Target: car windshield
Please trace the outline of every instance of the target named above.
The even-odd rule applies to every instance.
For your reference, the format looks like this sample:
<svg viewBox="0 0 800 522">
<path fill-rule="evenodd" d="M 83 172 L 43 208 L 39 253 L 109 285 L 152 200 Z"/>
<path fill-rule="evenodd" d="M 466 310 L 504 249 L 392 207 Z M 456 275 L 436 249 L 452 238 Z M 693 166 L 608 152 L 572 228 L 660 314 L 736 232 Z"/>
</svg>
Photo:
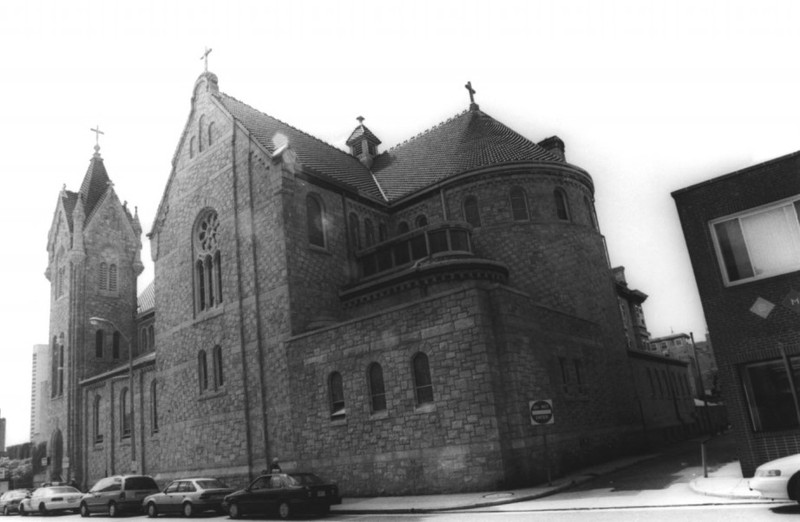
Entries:
<svg viewBox="0 0 800 522">
<path fill-rule="evenodd" d="M 228 487 L 226 484 L 216 479 L 207 479 L 203 480 L 199 480 L 195 482 L 203 489 L 227 489 Z"/>
<path fill-rule="evenodd" d="M 292 485 L 310 485 L 323 484 L 324 482 L 321 478 L 311 473 L 294 473 L 287 476 L 295 483 Z"/>
<path fill-rule="evenodd" d="M 59 487 L 53 487 L 49 488 L 49 492 L 52 494 L 78 493 L 80 492 L 76 489 L 72 487 L 68 486 L 61 486 Z"/>
<path fill-rule="evenodd" d="M 148 489 L 157 490 L 158 488 L 154 480 L 150 477 L 130 477 L 126 479 L 126 486 L 125 486 L 127 490 L 146 490 Z"/>
</svg>

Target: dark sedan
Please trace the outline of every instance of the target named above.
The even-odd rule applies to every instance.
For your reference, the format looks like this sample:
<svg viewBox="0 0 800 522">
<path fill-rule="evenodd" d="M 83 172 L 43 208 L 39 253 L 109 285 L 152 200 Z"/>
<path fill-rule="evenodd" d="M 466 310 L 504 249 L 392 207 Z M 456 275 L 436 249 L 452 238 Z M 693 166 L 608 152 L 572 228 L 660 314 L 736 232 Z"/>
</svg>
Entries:
<svg viewBox="0 0 800 522">
<path fill-rule="evenodd" d="M 186 517 L 190 517 L 195 514 L 210 511 L 223 512 L 221 505 L 224 497 L 234 491 L 225 484 L 214 478 L 189 478 L 172 481 L 162 492 L 151 495 L 145 498 L 142 503 L 144 509 L 148 517 L 154 518 L 159 514 L 179 513 Z"/>
<path fill-rule="evenodd" d="M 24 489 L 17 489 L 15 490 L 11 490 L 4 493 L 0 497 L 0 511 L 3 515 L 7 516 L 13 513 L 17 513 L 20 502 L 31 494 L 30 490 Z"/>
<path fill-rule="evenodd" d="M 246 488 L 235 492 L 225 497 L 223 507 L 234 520 L 246 514 L 276 514 L 284 520 L 296 512 L 327 514 L 332 504 L 341 504 L 341 498 L 336 484 L 326 482 L 312 473 L 280 473 L 260 476 Z"/>
</svg>

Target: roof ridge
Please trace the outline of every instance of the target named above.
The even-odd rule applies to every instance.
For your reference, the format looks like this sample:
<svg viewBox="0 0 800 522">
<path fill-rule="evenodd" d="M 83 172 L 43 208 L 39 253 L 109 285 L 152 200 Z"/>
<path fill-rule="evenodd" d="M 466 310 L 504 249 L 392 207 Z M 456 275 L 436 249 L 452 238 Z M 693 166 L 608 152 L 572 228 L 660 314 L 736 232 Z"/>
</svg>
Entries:
<svg viewBox="0 0 800 522">
<path fill-rule="evenodd" d="M 281 124 L 286 126 L 320 143 L 329 147 L 333 150 L 338 152 L 352 159 L 356 160 L 357 163 L 363 166 L 363 164 L 350 154 L 320 138 L 298 128 L 276 117 L 259 110 L 244 102 L 224 92 L 220 92 L 214 95 L 217 96 L 225 96 L 247 107 L 260 114 L 273 119 Z"/>
<path fill-rule="evenodd" d="M 467 109 L 453 116 L 452 116 L 445 120 L 440 122 L 410 138 L 407 139 L 400 143 L 396 144 L 384 152 L 390 152 L 396 149 L 422 137 L 437 129 L 470 112 L 471 111 Z"/>
</svg>

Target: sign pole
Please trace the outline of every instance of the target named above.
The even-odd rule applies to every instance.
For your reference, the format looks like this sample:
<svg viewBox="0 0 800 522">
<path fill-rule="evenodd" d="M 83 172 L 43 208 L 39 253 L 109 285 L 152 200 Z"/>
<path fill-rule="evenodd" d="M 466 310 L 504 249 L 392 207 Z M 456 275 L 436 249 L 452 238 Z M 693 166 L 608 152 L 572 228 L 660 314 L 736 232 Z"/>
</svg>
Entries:
<svg viewBox="0 0 800 522">
<path fill-rule="evenodd" d="M 539 400 L 529 401 L 528 406 L 530 414 L 531 424 L 535 426 L 542 426 L 543 447 L 544 447 L 547 476 L 548 485 L 552 486 L 551 465 L 551 459 L 548 446 L 547 435 L 548 428 L 545 425 L 554 424 L 553 403 L 549 398 L 544 400 Z"/>
<path fill-rule="evenodd" d="M 547 428 L 542 428 L 543 437 L 543 441 L 545 454 L 545 458 L 547 473 L 547 478 L 548 486 L 552 486 L 551 474 L 551 470 L 550 453 L 548 448 L 547 437 Z"/>
</svg>

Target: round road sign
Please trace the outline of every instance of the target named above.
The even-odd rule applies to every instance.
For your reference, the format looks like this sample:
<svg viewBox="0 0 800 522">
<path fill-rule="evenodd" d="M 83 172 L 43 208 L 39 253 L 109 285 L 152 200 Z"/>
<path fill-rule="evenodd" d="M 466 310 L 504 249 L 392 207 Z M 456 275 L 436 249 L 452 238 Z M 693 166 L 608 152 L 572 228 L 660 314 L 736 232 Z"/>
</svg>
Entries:
<svg viewBox="0 0 800 522">
<path fill-rule="evenodd" d="M 530 401 L 529 404 L 531 419 L 531 423 L 535 425 L 549 424 L 553 424 L 553 409 L 551 400 L 539 400 L 535 401 Z"/>
</svg>

